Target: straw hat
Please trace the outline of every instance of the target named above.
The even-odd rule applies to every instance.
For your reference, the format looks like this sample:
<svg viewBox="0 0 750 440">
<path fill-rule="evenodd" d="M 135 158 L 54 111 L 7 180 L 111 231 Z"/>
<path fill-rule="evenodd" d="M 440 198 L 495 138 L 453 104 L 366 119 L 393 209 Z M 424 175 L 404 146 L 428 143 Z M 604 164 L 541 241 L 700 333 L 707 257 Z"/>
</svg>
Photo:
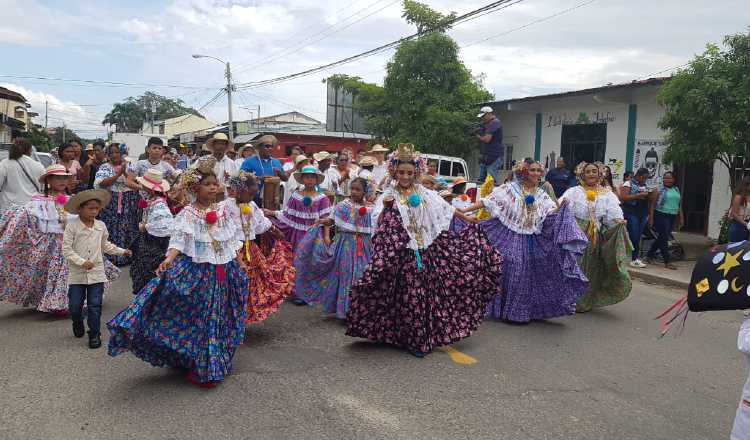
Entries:
<svg viewBox="0 0 750 440">
<path fill-rule="evenodd" d="M 361 157 L 358 163 L 359 165 L 363 167 L 370 166 L 376 166 L 378 163 L 376 159 L 370 156 L 365 156 Z"/>
<path fill-rule="evenodd" d="M 461 176 L 454 178 L 451 184 L 451 187 L 459 186 L 458 185 L 467 183 L 467 180 L 463 177 Z"/>
<path fill-rule="evenodd" d="M 135 178 L 144 188 L 159 192 L 166 193 L 170 188 L 170 184 L 164 179 L 163 172 L 157 169 L 152 168 L 147 170 L 144 176 Z"/>
<path fill-rule="evenodd" d="M 305 166 L 299 172 L 294 173 L 294 177 L 297 182 L 301 184 L 303 183 L 302 177 L 307 174 L 312 174 L 316 176 L 318 185 L 322 183 L 325 179 L 325 175 L 319 171 L 316 167 L 312 166 Z"/>
<path fill-rule="evenodd" d="M 86 144 L 85 151 L 93 151 L 94 149 L 93 143 Z"/>
<path fill-rule="evenodd" d="M 275 148 L 278 144 L 278 140 L 275 136 L 271 135 L 264 135 L 259 138 L 255 143 L 259 146 L 265 144 L 270 144 L 274 146 Z"/>
<path fill-rule="evenodd" d="M 77 214 L 81 205 L 91 200 L 97 200 L 101 203 L 102 207 L 107 206 L 111 200 L 110 192 L 105 190 L 85 190 L 74 195 L 64 206 L 64 210 L 72 214 Z"/>
<path fill-rule="evenodd" d="M 45 173 L 39 177 L 39 183 L 45 183 L 47 176 L 53 175 L 62 176 L 72 176 L 63 165 L 59 164 L 52 164 L 46 168 Z"/>
<path fill-rule="evenodd" d="M 300 154 L 295 158 L 294 163 L 295 167 L 299 165 L 302 161 L 308 160 L 310 159 L 306 156 L 302 154 Z"/>
<path fill-rule="evenodd" d="M 321 151 L 313 154 L 313 158 L 316 162 L 320 162 L 325 160 L 329 160 L 333 157 L 332 156 L 331 154 L 325 151 Z"/>
<path fill-rule="evenodd" d="M 255 146 L 249 143 L 246 143 L 239 148 L 237 152 L 240 157 L 246 149 L 251 149 L 255 150 Z"/>
<path fill-rule="evenodd" d="M 390 150 L 387 148 L 380 144 L 375 144 L 369 152 L 372 153 L 388 153 Z"/>
<path fill-rule="evenodd" d="M 210 151 L 214 152 L 214 144 L 217 142 L 226 142 L 227 146 L 230 146 L 231 144 L 227 135 L 223 133 L 215 133 L 212 138 L 211 138 L 205 143 L 205 147 Z"/>
</svg>

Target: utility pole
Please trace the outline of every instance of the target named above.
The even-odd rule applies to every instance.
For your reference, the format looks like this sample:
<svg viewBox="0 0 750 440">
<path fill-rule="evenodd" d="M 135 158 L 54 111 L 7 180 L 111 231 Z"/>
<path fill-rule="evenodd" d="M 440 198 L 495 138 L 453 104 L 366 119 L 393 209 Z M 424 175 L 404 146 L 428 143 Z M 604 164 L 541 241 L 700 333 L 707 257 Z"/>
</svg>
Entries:
<svg viewBox="0 0 750 440">
<path fill-rule="evenodd" d="M 48 102 L 49 101 L 45 100 L 45 131 L 47 130 L 48 126 Z"/>
<path fill-rule="evenodd" d="M 226 61 L 226 70 L 225 75 L 227 79 L 227 87 L 226 87 L 228 98 L 228 125 L 229 123 L 228 132 L 228 136 L 230 145 L 232 145 L 234 141 L 234 129 L 233 125 L 232 102 L 232 89 L 231 76 L 230 63 Z"/>
<path fill-rule="evenodd" d="M 156 109 L 156 104 L 155 100 L 152 100 L 151 105 L 151 133 L 154 134 L 154 124 L 155 122 L 154 117 Z"/>
<path fill-rule="evenodd" d="M 65 122 L 63 120 L 62 133 L 62 143 L 65 144 L 66 132 Z"/>
</svg>

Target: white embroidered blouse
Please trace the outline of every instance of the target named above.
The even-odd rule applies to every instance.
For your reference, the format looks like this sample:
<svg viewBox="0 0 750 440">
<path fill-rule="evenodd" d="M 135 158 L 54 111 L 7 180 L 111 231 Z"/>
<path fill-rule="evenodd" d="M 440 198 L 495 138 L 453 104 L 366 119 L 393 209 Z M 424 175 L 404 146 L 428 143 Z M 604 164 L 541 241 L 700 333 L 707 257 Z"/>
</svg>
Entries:
<svg viewBox="0 0 750 440">
<path fill-rule="evenodd" d="M 214 224 L 210 225 L 206 222 L 206 215 L 208 211 L 199 210 L 191 205 L 184 208 L 175 218 L 169 245 L 169 249 L 174 249 L 179 251 L 192 259 L 194 263 L 208 263 L 216 265 L 226 264 L 234 259 L 242 245 L 243 235 L 241 226 L 236 222 L 236 218 L 231 216 L 225 204 L 218 204 L 215 209 L 218 219 Z"/>
<path fill-rule="evenodd" d="M 143 212 L 142 222 L 147 232 L 154 237 L 165 237 L 170 236 L 174 222 L 174 218 L 166 202 L 163 198 L 155 198 L 148 202 L 148 206 Z"/>
<path fill-rule="evenodd" d="M 616 224 L 618 220 L 623 220 L 623 214 L 618 197 L 612 191 L 603 188 L 596 192 L 596 197 L 594 201 L 589 201 L 587 195 L 587 190 L 581 186 L 577 186 L 569 189 L 561 196 L 560 201 L 567 200 L 570 205 L 571 210 L 575 217 L 582 220 L 588 220 L 593 218 L 598 226 L 604 225 L 610 227 Z"/>
<path fill-rule="evenodd" d="M 246 215 L 241 212 L 240 208 L 235 199 L 230 198 L 220 203 L 227 205 L 226 208 L 229 213 L 241 227 L 242 241 L 249 241 L 254 240 L 257 236 L 266 232 L 272 227 L 271 221 L 264 215 L 262 210 L 252 200 L 249 204 L 251 209 L 250 213 Z"/>
<path fill-rule="evenodd" d="M 77 218 L 77 215 L 70 214 L 63 210 L 63 205 L 57 204 L 54 196 L 46 196 L 42 194 L 35 194 L 27 204 L 26 208 L 30 215 L 36 219 L 40 232 L 44 233 L 63 234 L 65 229 L 66 223 Z"/>
<path fill-rule="evenodd" d="M 384 208 L 384 199 L 389 196 L 394 198 L 394 205 L 399 211 L 403 225 L 410 238 L 408 247 L 414 250 L 428 248 L 439 234 L 449 228 L 456 209 L 439 196 L 436 192 L 429 190 L 418 184 L 414 186 L 421 199 L 421 203 L 415 207 L 410 206 L 407 199 L 402 199 L 392 182 L 385 188 L 384 193 L 378 197 L 372 212 L 373 225 L 374 229 Z"/>
<path fill-rule="evenodd" d="M 539 234 L 544 221 L 548 215 L 557 209 L 557 205 L 542 188 L 536 187 L 534 193 L 526 193 L 520 184 L 513 182 L 496 187 L 486 198 L 481 198 L 485 208 L 493 218 L 497 218 L 509 229 L 520 234 Z M 526 199 L 529 195 L 533 197 L 533 203 L 527 206 Z"/>
</svg>

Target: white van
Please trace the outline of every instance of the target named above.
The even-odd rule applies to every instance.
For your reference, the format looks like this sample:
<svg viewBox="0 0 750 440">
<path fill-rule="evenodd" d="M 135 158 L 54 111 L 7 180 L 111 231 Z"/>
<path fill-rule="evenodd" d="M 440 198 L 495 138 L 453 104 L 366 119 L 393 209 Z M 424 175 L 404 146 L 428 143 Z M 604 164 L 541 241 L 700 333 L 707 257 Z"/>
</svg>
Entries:
<svg viewBox="0 0 750 440">
<path fill-rule="evenodd" d="M 468 170 L 467 164 L 465 160 L 459 157 L 455 157 L 424 153 L 422 154 L 429 163 L 429 161 L 438 160 L 438 175 L 444 178 L 449 184 L 457 177 L 462 177 L 469 181 L 471 181 Z"/>
</svg>

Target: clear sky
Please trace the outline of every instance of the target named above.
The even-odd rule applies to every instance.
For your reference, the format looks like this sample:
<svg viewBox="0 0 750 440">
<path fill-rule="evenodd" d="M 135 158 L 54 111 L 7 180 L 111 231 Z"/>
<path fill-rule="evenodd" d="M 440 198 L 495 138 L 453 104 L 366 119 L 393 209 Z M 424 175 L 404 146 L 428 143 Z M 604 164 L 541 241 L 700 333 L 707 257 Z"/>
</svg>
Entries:
<svg viewBox="0 0 750 440">
<path fill-rule="evenodd" d="M 100 122 L 113 103 L 150 89 L 167 96 L 178 97 L 197 109 L 215 96 L 223 81 L 223 68 L 217 61 L 191 58 L 192 53 L 208 54 L 231 62 L 237 83 L 272 78 L 322 65 L 387 43 L 415 31 L 401 19 L 400 0 L 290 0 L 78 1 L 0 0 L 0 85 L 23 93 L 33 104 L 32 110 L 44 115 L 44 99 L 50 101 L 50 125 L 60 125 L 62 119 L 86 138 L 105 134 Z M 462 47 L 461 57 L 475 75 L 482 75 L 485 85 L 499 99 L 570 90 L 667 74 L 672 67 L 683 65 L 710 42 L 719 43 L 725 34 L 748 31 L 750 12 L 747 0 L 522 0 L 509 7 L 457 26 L 449 33 Z M 336 72 L 357 75 L 369 81 L 381 83 L 391 51 L 321 73 L 280 84 L 243 91 L 235 96 L 234 119 L 250 118 L 249 107 L 261 106 L 262 116 L 296 110 L 323 121 L 325 117 L 325 77 Z M 425 2 L 438 11 L 464 13 L 491 2 L 431 0 Z M 126 87 L 43 80 L 22 79 L 17 76 L 79 79 L 160 85 Z M 227 119 L 225 98 L 203 109 L 203 114 L 217 123 Z"/>
</svg>

